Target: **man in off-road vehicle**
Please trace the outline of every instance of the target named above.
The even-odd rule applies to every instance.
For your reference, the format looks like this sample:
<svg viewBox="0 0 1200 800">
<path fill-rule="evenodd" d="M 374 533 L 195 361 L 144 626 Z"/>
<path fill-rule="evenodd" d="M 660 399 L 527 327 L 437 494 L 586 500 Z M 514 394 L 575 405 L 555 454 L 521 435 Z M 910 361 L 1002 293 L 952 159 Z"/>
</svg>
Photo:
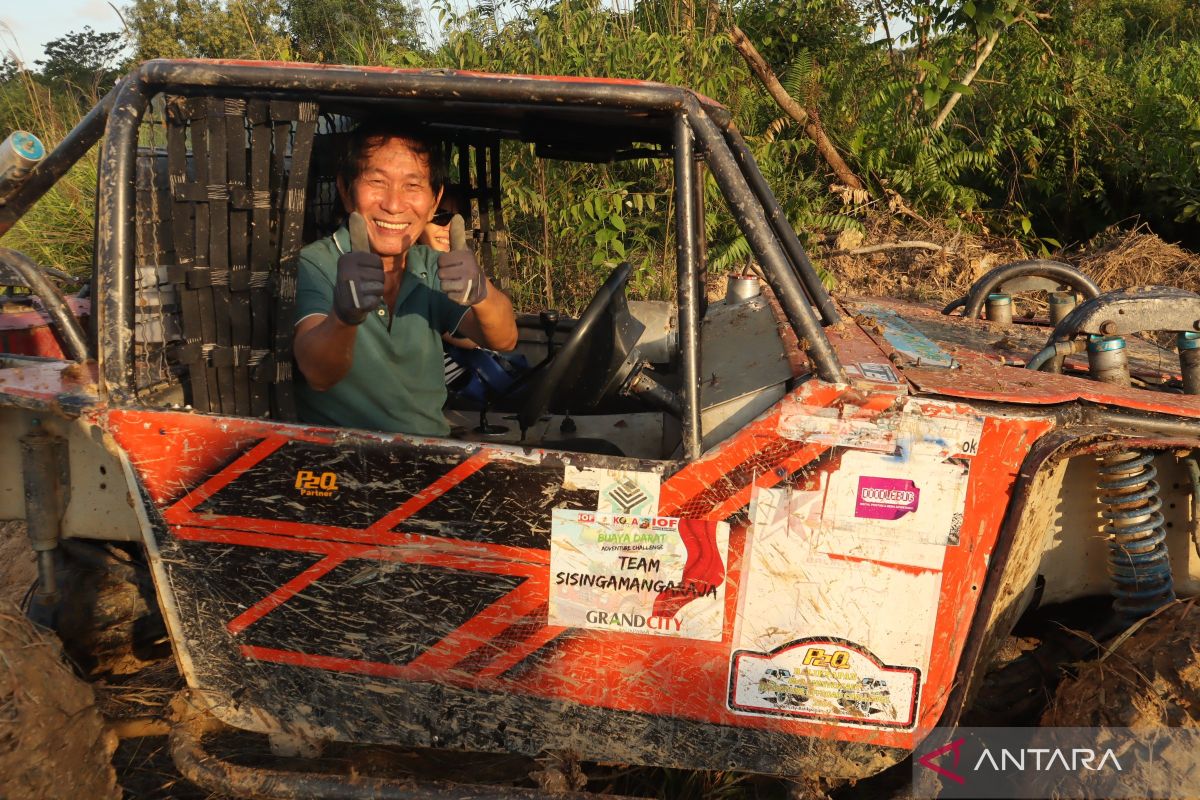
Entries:
<svg viewBox="0 0 1200 800">
<path fill-rule="evenodd" d="M 444 188 L 444 172 L 429 143 L 378 120 L 361 123 L 352 134 L 337 179 L 338 192 L 351 220 L 333 234 L 308 246 L 300 253 L 294 353 L 304 379 L 297 389 L 298 412 L 303 421 L 414 434 L 446 436 L 450 429 L 441 410 L 446 399 L 441 334 L 458 332 L 493 349 L 510 349 L 516 345 L 516 324 L 511 301 L 491 283 L 468 248 L 441 254 L 416 242 L 432 219 Z"/>
</svg>

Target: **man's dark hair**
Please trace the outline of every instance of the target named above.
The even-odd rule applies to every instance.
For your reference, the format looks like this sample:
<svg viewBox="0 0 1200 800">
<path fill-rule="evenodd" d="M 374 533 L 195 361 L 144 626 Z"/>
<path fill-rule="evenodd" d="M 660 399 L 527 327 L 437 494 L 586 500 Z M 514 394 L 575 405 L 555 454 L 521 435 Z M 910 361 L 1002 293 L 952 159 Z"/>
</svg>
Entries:
<svg viewBox="0 0 1200 800">
<path fill-rule="evenodd" d="M 430 183 L 435 196 L 445 183 L 447 175 L 441 143 L 428 137 L 424 131 L 379 118 L 371 118 L 361 122 L 348 134 L 338 169 L 338 177 L 348 190 L 360 175 L 370 154 L 388 139 L 395 138 L 404 140 L 418 157 L 424 158 L 429 167 Z"/>
</svg>

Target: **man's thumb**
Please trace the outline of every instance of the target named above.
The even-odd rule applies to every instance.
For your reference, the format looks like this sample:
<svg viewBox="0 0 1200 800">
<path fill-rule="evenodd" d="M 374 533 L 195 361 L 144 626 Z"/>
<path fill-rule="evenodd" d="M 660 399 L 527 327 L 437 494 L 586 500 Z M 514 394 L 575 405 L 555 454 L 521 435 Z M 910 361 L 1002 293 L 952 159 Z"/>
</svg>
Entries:
<svg viewBox="0 0 1200 800">
<path fill-rule="evenodd" d="M 365 220 L 359 212 L 351 212 L 349 219 L 349 229 L 352 252 L 370 252 L 369 237 Z"/>
<path fill-rule="evenodd" d="M 454 251 L 467 249 L 467 245 L 464 218 L 459 214 L 455 214 L 450 221 L 449 232 L 449 242 L 450 250 Z"/>
</svg>

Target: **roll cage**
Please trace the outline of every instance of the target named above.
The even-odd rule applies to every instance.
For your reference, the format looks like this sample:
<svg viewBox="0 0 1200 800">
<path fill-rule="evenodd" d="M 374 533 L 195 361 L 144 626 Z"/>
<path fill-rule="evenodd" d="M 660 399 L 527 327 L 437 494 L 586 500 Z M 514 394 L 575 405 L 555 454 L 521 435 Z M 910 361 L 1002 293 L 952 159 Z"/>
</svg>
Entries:
<svg viewBox="0 0 1200 800">
<path fill-rule="evenodd" d="M 845 381 L 845 373 L 822 328 L 840 320 L 834 305 L 725 107 L 683 88 L 635 81 L 495 75 L 447 70 L 413 70 L 222 61 L 158 60 L 144 63 L 122 80 L 49 156 L 16 199 L 0 211 L 0 231 L 5 230 L 102 135 L 94 274 L 94 347 L 102 388 L 113 404 L 131 403 L 136 395 L 135 356 L 139 134 L 141 123 L 155 95 L 235 98 L 240 100 L 315 104 L 322 109 L 395 109 L 428 121 L 432 133 L 451 138 L 465 134 L 534 143 L 539 155 L 587 162 L 643 157 L 672 158 L 676 191 L 675 226 L 684 457 L 692 460 L 701 453 L 699 323 L 704 303 L 700 162 L 711 172 L 818 378 L 828 382 Z M 50 314 L 73 342 L 85 339 L 68 313 L 58 313 L 51 300 Z M 290 362 L 290 337 L 276 333 L 275 359 Z"/>
</svg>

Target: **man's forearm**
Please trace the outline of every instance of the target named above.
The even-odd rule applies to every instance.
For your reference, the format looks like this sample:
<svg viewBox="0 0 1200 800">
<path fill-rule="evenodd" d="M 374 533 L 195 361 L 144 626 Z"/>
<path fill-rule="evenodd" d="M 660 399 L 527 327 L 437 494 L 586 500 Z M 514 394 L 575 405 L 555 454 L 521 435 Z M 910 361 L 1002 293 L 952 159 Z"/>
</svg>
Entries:
<svg viewBox="0 0 1200 800">
<path fill-rule="evenodd" d="M 310 387 L 318 391 L 325 391 L 339 382 L 349 371 L 353 361 L 353 351 L 357 328 L 343 323 L 333 313 L 317 321 L 315 317 L 302 321 L 297 328 L 294 341 L 294 356 L 301 371 Z"/>
<path fill-rule="evenodd" d="M 482 339 L 477 342 L 493 350 L 506 351 L 514 349 L 517 343 L 517 328 L 512 304 L 509 298 L 489 281 L 488 292 L 484 300 L 472 306 Z"/>
</svg>

